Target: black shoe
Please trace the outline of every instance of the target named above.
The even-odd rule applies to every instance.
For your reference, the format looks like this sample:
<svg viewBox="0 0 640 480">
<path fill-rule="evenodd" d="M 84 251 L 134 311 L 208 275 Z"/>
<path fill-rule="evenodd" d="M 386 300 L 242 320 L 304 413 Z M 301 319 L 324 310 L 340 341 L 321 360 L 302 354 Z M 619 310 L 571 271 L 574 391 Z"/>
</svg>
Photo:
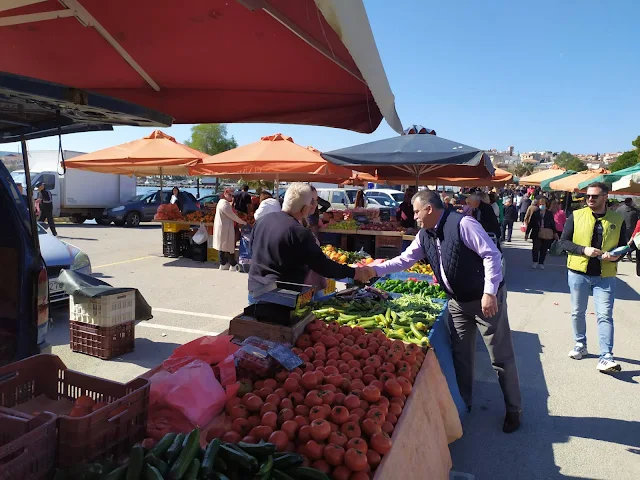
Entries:
<svg viewBox="0 0 640 480">
<path fill-rule="evenodd" d="M 503 433 L 511 433 L 515 431 L 520 427 L 521 419 L 521 412 L 507 412 L 505 418 L 503 426 Z"/>
</svg>

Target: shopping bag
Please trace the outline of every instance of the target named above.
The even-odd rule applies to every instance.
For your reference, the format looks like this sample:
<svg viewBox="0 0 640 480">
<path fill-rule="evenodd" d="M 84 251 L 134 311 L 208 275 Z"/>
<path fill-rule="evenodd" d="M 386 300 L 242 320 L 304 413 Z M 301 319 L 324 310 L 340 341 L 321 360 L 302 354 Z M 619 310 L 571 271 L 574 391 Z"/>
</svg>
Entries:
<svg viewBox="0 0 640 480">
<path fill-rule="evenodd" d="M 163 362 L 163 368 L 175 367 L 179 358 L 183 364 L 188 363 L 193 358 L 201 360 L 210 365 L 216 365 L 238 350 L 238 345 L 232 343 L 233 336 L 227 335 L 219 335 L 215 336 L 203 336 L 181 346 L 177 347 L 169 358 Z"/>
<path fill-rule="evenodd" d="M 200 428 L 205 426 L 218 414 L 223 410 L 227 397 L 224 389 L 216 378 L 210 365 L 202 360 L 192 359 L 190 362 L 175 369 L 162 370 L 150 378 L 150 390 L 149 405 L 150 413 L 157 409 L 166 410 L 173 410 L 177 411 L 176 419 L 182 416 L 194 427 Z"/>
<path fill-rule="evenodd" d="M 640 249 L 640 232 L 633 237 L 633 241 L 636 247 L 636 248 Z"/>
<path fill-rule="evenodd" d="M 520 231 L 524 233 L 526 233 L 527 226 L 524 224 L 520 226 Z"/>
<path fill-rule="evenodd" d="M 199 228 L 195 234 L 193 235 L 192 240 L 195 244 L 201 245 L 207 242 L 209 237 L 206 227 L 202 223 Z"/>
</svg>

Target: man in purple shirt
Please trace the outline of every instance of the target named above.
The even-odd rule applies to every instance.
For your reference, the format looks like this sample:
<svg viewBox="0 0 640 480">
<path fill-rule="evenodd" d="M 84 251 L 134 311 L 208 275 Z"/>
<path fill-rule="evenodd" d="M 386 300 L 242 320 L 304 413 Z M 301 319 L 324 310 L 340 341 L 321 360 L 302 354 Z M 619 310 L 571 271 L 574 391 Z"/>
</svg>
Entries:
<svg viewBox="0 0 640 480">
<path fill-rule="evenodd" d="M 461 395 L 470 411 L 472 402 L 476 337 L 476 328 L 480 330 L 488 350 L 504 396 L 506 412 L 503 428 L 504 433 L 511 433 L 519 427 L 522 409 L 518 374 L 508 318 L 506 300 L 507 292 L 504 283 L 501 265 L 501 253 L 479 222 L 472 217 L 445 210 L 442 202 L 436 192 L 426 190 L 416 194 L 412 201 L 415 218 L 423 227 L 410 246 L 401 255 L 375 267 L 367 267 L 366 275 L 370 278 L 404 270 L 420 260 L 426 260 L 431 266 L 437 279 L 448 295 L 448 307 L 455 328 L 451 336 L 457 380 Z"/>
</svg>

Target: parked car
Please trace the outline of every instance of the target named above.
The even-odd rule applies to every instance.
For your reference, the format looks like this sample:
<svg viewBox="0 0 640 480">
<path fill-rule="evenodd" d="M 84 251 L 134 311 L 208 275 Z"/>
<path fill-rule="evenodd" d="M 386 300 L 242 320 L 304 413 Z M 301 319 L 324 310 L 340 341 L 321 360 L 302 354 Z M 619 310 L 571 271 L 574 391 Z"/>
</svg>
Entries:
<svg viewBox="0 0 640 480">
<path fill-rule="evenodd" d="M 318 188 L 317 190 L 318 196 L 331 203 L 331 207 L 334 209 L 339 209 L 354 208 L 355 197 L 359 188 Z"/>
<path fill-rule="evenodd" d="M 32 234 L 25 198 L 18 191 L 13 179 L 2 162 L 0 162 L 0 223 L 3 232 L 0 236 L 0 262 L 3 276 L 0 291 L 0 366 L 40 352 L 46 338 L 49 316 L 47 269 L 38 248 L 35 238 Z"/>
<path fill-rule="evenodd" d="M 105 210 L 101 221 L 106 225 L 113 221 L 117 226 L 137 227 L 142 222 L 152 221 L 160 205 L 169 202 L 171 195 L 171 190 L 158 191 L 147 194 L 140 199 L 129 201 L 122 205 Z M 183 214 L 191 213 L 200 209 L 200 202 L 190 193 L 185 191 L 181 191 L 184 203 Z"/>
<path fill-rule="evenodd" d="M 220 194 L 210 194 L 200 198 L 197 200 L 200 204 L 202 206 L 206 204 L 212 203 L 217 204 L 220 199 Z"/>
<path fill-rule="evenodd" d="M 404 197 L 404 192 L 396 190 L 390 189 L 369 189 L 365 191 L 367 198 L 375 198 L 381 204 L 390 207 L 397 207 L 403 201 Z"/>
<path fill-rule="evenodd" d="M 68 269 L 89 275 L 92 273 L 91 263 L 87 254 L 77 247 L 60 240 L 58 237 L 52 235 L 44 228 L 43 224 L 38 223 L 38 230 L 40 245 L 40 250 L 47 269 L 49 293 L 49 300 L 50 304 L 66 301 L 69 297 L 64 291 L 62 285 L 58 280 L 59 273 L 63 269 Z"/>
</svg>

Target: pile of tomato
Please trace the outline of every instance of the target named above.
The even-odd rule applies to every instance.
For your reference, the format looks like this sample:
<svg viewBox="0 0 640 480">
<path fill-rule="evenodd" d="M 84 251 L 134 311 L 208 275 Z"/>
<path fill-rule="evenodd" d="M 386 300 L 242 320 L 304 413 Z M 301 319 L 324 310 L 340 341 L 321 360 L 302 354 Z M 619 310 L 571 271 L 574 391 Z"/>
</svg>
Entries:
<svg viewBox="0 0 640 480">
<path fill-rule="evenodd" d="M 369 478 L 392 445 L 391 435 L 399 418 L 425 356 L 424 351 L 417 345 L 389 339 L 380 331 L 365 333 L 364 329 L 315 320 L 309 324 L 292 349 L 305 363 L 291 372 L 282 370 L 275 377 L 256 381 L 252 390 L 229 399 L 226 404 L 226 411 L 232 420 L 231 430 L 217 432 L 224 441 L 256 443 L 263 440 L 275 444 L 278 450 L 302 453 L 308 460 L 308 465 L 331 475 L 338 480 Z"/>
</svg>

